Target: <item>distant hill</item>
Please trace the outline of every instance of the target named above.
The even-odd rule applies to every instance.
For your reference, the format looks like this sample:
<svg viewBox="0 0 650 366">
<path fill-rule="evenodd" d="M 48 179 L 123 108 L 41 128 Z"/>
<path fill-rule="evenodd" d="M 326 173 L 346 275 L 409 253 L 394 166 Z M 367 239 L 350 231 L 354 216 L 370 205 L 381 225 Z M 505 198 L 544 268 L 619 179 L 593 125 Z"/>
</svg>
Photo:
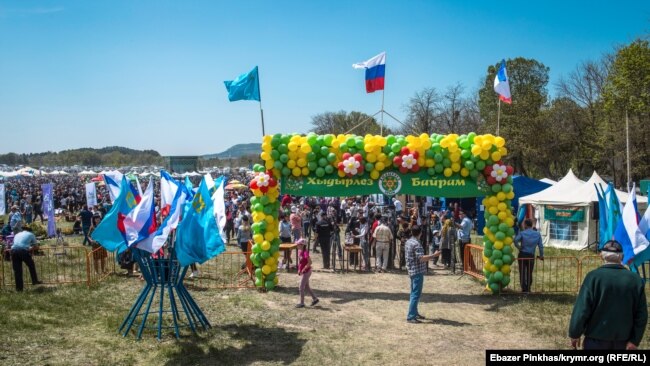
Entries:
<svg viewBox="0 0 650 366">
<path fill-rule="evenodd" d="M 158 152 L 153 150 L 136 150 L 123 147 L 114 146 L 97 149 L 91 148 L 85 148 L 65 150 L 58 152 L 47 152 L 24 154 L 9 153 L 7 154 L 0 154 L 0 164 L 15 165 L 28 165 L 36 167 L 45 166 L 70 166 L 74 165 L 93 166 L 113 166 L 136 165 L 162 165 L 164 161 Z"/>
<path fill-rule="evenodd" d="M 237 144 L 220 153 L 203 155 L 202 158 L 205 159 L 212 159 L 216 158 L 220 159 L 237 158 L 244 156 L 253 155 L 259 155 L 261 151 L 261 143 L 249 143 L 247 144 Z"/>
</svg>

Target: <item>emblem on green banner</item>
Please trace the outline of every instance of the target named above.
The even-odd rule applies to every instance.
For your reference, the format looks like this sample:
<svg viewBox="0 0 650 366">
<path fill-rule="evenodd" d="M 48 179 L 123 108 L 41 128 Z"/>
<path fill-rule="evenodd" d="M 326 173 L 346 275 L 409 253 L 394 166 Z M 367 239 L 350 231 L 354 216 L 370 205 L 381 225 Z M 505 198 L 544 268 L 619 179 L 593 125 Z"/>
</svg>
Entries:
<svg viewBox="0 0 650 366">
<path fill-rule="evenodd" d="M 387 172 L 382 174 L 379 178 L 379 188 L 382 193 L 389 196 L 393 196 L 399 192 L 402 186 L 401 177 L 397 174 L 393 172 Z"/>
</svg>

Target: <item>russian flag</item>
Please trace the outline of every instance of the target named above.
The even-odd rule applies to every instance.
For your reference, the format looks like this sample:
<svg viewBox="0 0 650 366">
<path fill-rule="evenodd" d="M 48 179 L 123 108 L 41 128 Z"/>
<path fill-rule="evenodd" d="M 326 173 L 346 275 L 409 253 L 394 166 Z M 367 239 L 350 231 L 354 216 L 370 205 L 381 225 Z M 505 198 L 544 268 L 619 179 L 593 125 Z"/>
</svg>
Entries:
<svg viewBox="0 0 650 366">
<path fill-rule="evenodd" d="M 502 60 L 501 64 L 498 71 L 494 81 L 494 88 L 495 92 L 499 95 L 499 99 L 507 104 L 511 104 L 512 100 L 511 101 L 511 96 L 509 84 L 509 80 L 507 76 L 505 60 Z"/>
<path fill-rule="evenodd" d="M 371 93 L 378 90 L 384 90 L 385 64 L 385 51 L 364 62 L 357 63 L 352 65 L 354 69 L 365 69 L 365 80 L 367 93 Z"/>
<path fill-rule="evenodd" d="M 639 217 L 637 209 L 635 189 L 633 188 L 624 207 L 622 215 L 622 220 L 618 222 L 614 233 L 614 237 L 622 246 L 624 255 L 623 258 L 623 264 L 629 264 L 635 257 L 637 255 L 647 249 L 650 243 L 643 232 L 639 229 Z"/>
<path fill-rule="evenodd" d="M 137 247 L 152 253 L 155 253 L 160 250 L 167 240 L 170 234 L 178 225 L 181 219 L 181 215 L 186 202 L 189 196 L 185 189 L 179 189 L 177 188 L 171 201 L 168 205 L 169 207 L 168 214 L 165 218 L 160 227 L 157 228 L 156 232 L 151 235 L 137 244 Z"/>
<path fill-rule="evenodd" d="M 163 219 L 168 216 L 170 212 L 172 203 L 180 187 L 180 183 L 170 176 L 165 170 L 161 170 L 161 183 L 160 181 L 161 189 L 160 197 L 161 199 L 161 215 Z"/>
</svg>

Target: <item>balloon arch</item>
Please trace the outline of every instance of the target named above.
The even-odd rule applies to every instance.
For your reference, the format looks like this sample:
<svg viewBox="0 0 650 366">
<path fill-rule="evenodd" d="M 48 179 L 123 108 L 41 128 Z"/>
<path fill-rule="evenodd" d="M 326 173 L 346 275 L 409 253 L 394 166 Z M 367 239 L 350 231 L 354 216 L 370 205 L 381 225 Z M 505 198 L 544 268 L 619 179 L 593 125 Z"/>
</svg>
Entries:
<svg viewBox="0 0 650 366">
<path fill-rule="evenodd" d="M 254 166 L 255 175 L 250 184 L 254 196 L 251 200 L 254 233 L 251 260 L 255 266 L 256 286 L 273 289 L 278 282 L 277 273 L 279 253 L 279 194 L 314 196 L 346 196 L 382 193 L 391 196 L 398 193 L 451 198 L 484 196 L 485 217 L 483 261 L 488 290 L 497 293 L 510 282 L 510 266 L 513 261 L 514 218 L 511 211 L 511 201 L 514 196 L 512 181 L 513 168 L 503 163 L 502 158 L 507 155 L 504 138 L 492 135 L 422 134 L 418 136 L 389 136 L 321 135 L 311 133 L 306 135 L 292 134 L 267 135 L 263 137 L 261 159 L 265 162 Z"/>
</svg>

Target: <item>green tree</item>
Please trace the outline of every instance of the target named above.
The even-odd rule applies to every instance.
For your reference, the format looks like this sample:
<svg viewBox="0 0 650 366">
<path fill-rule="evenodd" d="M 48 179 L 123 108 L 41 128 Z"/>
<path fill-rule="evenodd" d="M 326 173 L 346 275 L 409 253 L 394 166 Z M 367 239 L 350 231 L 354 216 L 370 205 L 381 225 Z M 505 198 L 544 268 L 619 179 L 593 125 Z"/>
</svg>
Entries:
<svg viewBox="0 0 650 366">
<path fill-rule="evenodd" d="M 537 60 L 518 57 L 518 58 L 506 60 L 506 64 L 512 97 L 512 104 L 501 103 L 500 135 L 506 139 L 509 152 L 508 160 L 519 173 L 526 175 L 541 175 L 547 162 L 540 158 L 544 153 L 545 145 L 550 142 L 548 134 L 541 134 L 546 131 L 541 116 L 542 108 L 547 105 L 548 97 L 547 86 L 549 78 L 549 68 Z M 499 64 L 488 66 L 483 86 L 479 91 L 479 105 L 481 118 L 484 122 L 482 132 L 495 134 L 497 125 L 498 97 L 493 88 L 494 80 Z"/>
<path fill-rule="evenodd" d="M 608 77 L 605 84 L 603 96 L 605 109 L 608 114 L 606 122 L 607 126 L 605 136 L 606 142 L 611 148 L 609 152 L 611 156 L 610 163 L 615 180 L 619 185 L 627 181 L 626 172 L 626 135 L 625 126 L 627 113 L 629 121 L 629 130 L 631 177 L 633 181 L 647 177 L 650 171 L 650 115 L 650 48 L 647 40 L 638 39 L 630 44 L 619 49 L 614 57 Z"/>
<path fill-rule="evenodd" d="M 313 117 L 311 123 L 313 127 L 310 131 L 320 134 L 343 134 L 348 132 L 363 136 L 364 134 L 380 135 L 381 127 L 375 118 L 363 113 L 354 111 L 349 113 L 342 111 L 337 112 L 327 112 L 319 114 Z M 389 129 L 384 126 L 382 134 L 386 135 L 390 133 Z"/>
</svg>

